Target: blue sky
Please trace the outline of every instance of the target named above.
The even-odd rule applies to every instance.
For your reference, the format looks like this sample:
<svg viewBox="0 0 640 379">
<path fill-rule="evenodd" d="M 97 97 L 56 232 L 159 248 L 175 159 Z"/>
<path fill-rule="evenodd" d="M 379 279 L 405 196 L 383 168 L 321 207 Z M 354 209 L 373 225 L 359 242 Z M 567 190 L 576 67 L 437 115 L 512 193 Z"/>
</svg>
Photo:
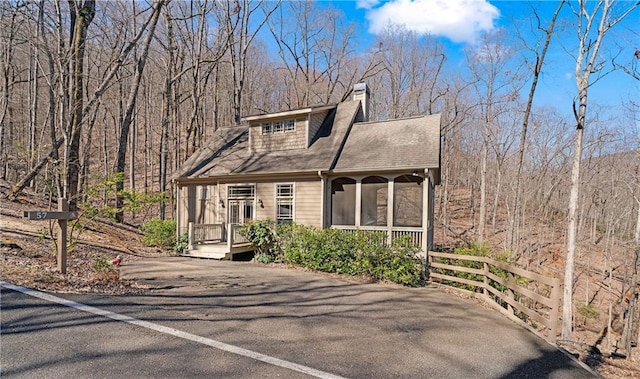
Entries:
<svg viewBox="0 0 640 379">
<path fill-rule="evenodd" d="M 550 18 L 557 5 L 557 1 L 498 1 L 474 0 L 321 0 L 318 5 L 329 5 L 342 11 L 348 21 L 357 23 L 361 31 L 365 31 L 358 43 L 364 48 L 375 39 L 376 34 L 380 33 L 391 20 L 421 34 L 429 33 L 437 38 L 446 48 L 450 65 L 460 66 L 464 60 L 464 48 L 472 48 L 480 34 L 503 28 L 509 33 L 515 33 L 515 23 L 524 28 L 532 13 L 531 6 L 535 8 L 543 20 Z M 540 103 L 553 104 L 562 111 L 570 111 L 572 98 L 576 93 L 574 72 L 575 62 L 570 55 L 570 51 L 577 45 L 575 29 L 565 25 L 557 25 L 559 36 L 552 42 L 536 99 Z M 639 82 L 620 72 L 616 72 L 609 75 L 590 88 L 590 102 L 594 105 L 616 108 L 633 98 L 637 99 L 640 88 Z M 628 49 L 621 53 L 629 58 L 635 49 L 640 47 L 640 38 L 637 28 L 640 23 L 640 9 L 637 9 L 616 28 L 620 35 L 607 35 L 605 41 L 611 49 L 616 45 L 623 45 Z M 574 22 L 575 17 L 566 6 L 561 16 L 566 22 Z M 618 1 L 624 6 L 629 1 Z"/>
</svg>

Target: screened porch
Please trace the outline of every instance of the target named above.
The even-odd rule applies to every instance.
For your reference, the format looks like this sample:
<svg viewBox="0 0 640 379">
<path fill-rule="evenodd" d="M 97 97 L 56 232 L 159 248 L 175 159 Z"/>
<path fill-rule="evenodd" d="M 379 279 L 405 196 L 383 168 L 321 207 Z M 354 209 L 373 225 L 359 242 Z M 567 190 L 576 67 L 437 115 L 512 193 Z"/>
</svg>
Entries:
<svg viewBox="0 0 640 379">
<path fill-rule="evenodd" d="M 428 241 L 430 224 L 428 208 L 432 195 L 429 180 L 415 173 L 410 174 L 398 175 L 343 176 L 332 179 L 330 185 L 331 227 L 349 231 L 364 230 L 383 234 L 390 245 L 395 238 L 407 236 L 413 244 L 426 251 L 429 245 Z"/>
</svg>

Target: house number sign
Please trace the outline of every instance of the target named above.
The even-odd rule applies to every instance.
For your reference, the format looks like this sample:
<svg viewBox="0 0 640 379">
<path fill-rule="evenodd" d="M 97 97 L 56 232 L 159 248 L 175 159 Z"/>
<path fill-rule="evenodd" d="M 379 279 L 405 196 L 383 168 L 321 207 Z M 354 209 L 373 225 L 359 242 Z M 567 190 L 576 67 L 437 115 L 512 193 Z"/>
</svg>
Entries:
<svg viewBox="0 0 640 379">
<path fill-rule="evenodd" d="M 58 220 L 58 230 L 57 267 L 59 272 L 65 274 L 66 272 L 67 248 L 67 221 L 72 220 L 77 218 L 76 213 L 68 211 L 68 203 L 66 198 L 58 198 L 58 211 L 24 211 L 23 216 L 24 219 L 40 221 L 47 220 Z"/>
</svg>

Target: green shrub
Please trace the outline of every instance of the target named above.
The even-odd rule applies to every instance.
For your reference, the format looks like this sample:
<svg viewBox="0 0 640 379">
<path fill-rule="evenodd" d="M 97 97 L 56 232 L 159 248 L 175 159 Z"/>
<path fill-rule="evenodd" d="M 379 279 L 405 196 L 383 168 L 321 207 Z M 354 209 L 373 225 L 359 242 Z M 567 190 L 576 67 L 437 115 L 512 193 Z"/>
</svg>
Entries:
<svg viewBox="0 0 640 379">
<path fill-rule="evenodd" d="M 577 309 L 577 311 L 581 316 L 585 318 L 585 321 L 589 319 L 593 319 L 595 320 L 599 318 L 599 313 L 593 304 L 584 304 Z"/>
<path fill-rule="evenodd" d="M 269 219 L 264 220 L 256 220 L 242 226 L 239 233 L 246 238 L 256 249 L 256 256 L 253 257 L 257 261 L 261 261 L 264 263 L 269 263 L 275 261 L 277 255 L 275 229 L 276 229 L 276 225 L 274 221 Z"/>
<path fill-rule="evenodd" d="M 189 237 L 188 230 L 181 235 L 179 237 L 176 241 L 173 247 L 173 250 L 179 254 L 183 253 L 188 247 L 188 241 Z"/>
<path fill-rule="evenodd" d="M 274 257 L 270 254 L 266 253 L 256 253 L 254 256 L 253 260 L 256 262 L 262 263 L 266 264 L 271 263 L 274 261 Z"/>
<path fill-rule="evenodd" d="M 452 281 L 444 280 L 443 283 L 450 286 L 476 292 L 481 292 L 482 290 L 481 286 L 483 281 L 483 276 L 478 274 L 469 273 L 445 269 L 437 269 L 436 272 L 447 275 L 474 281 L 479 283 L 479 286 L 464 284 Z M 468 246 L 456 248 L 453 253 L 459 255 L 463 255 L 485 257 L 489 256 L 490 252 L 490 248 L 481 244 L 477 244 L 472 242 Z M 483 264 L 479 262 L 470 261 L 458 259 L 440 258 L 438 262 L 455 266 L 483 270 Z"/>
<path fill-rule="evenodd" d="M 176 243 L 176 222 L 173 220 L 167 220 L 153 219 L 146 222 L 142 225 L 142 230 L 144 234 L 142 238 L 143 244 L 147 246 L 159 246 L 168 248 L 172 248 Z"/>
<path fill-rule="evenodd" d="M 104 256 L 99 256 L 96 260 L 93 265 L 94 272 L 95 271 L 101 273 L 105 273 L 112 270 L 112 265 L 110 261 Z"/>
<path fill-rule="evenodd" d="M 277 243 L 282 251 L 284 260 L 288 263 L 299 265 L 314 270 L 337 273 L 348 275 L 366 275 L 379 280 L 386 280 L 401 284 L 414 286 L 420 284 L 422 280 L 422 261 L 416 255 L 419 249 L 411 244 L 408 238 L 400 238 L 395 240 L 392 246 L 387 245 L 386 237 L 384 233 L 373 231 L 363 231 L 349 232 L 337 229 L 320 229 L 293 224 L 279 229 L 277 235 Z"/>
</svg>

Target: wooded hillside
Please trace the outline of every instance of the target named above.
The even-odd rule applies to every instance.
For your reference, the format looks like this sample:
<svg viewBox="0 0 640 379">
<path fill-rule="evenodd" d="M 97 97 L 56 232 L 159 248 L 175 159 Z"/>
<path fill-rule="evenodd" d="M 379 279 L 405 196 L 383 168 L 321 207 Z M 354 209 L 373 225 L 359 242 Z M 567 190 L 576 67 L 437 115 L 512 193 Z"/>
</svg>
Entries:
<svg viewBox="0 0 640 379">
<path fill-rule="evenodd" d="M 610 71 L 626 72 L 629 81 L 640 82 L 639 60 L 638 31 L 617 27 L 617 21 L 639 15 L 636 2 L 560 2 L 553 18 L 541 19 L 532 4 L 524 4 L 519 30 L 488 33 L 467 50 L 463 64 L 450 61 L 440 40 L 391 25 L 376 41 L 362 42 L 356 25 L 348 23 L 342 14 L 323 3 L 288 1 L 97 1 L 87 0 L 53 1 L 0 1 L 1 76 L 0 107 L 0 177 L 13 184 L 14 195 L 26 186 L 46 196 L 68 198 L 71 208 L 107 208 L 118 222 L 139 223 L 141 217 L 126 206 L 133 200 L 146 201 L 158 194 L 166 196 L 152 216 L 173 218 L 171 174 L 219 128 L 238 124 L 243 116 L 339 102 L 347 98 L 354 84 L 365 81 L 371 89 L 371 120 L 379 120 L 442 113 L 442 182 L 436 198 L 436 242 L 443 251 L 473 242 L 490 245 L 496 254 L 508 251 L 511 260 L 527 269 L 570 279 L 565 294 L 565 339 L 571 339 L 571 329 L 585 328 L 593 331 L 593 341 L 602 335 L 611 350 L 638 340 L 636 275 L 640 245 L 640 110 L 636 92 L 614 109 L 586 101 L 595 81 L 606 82 Z M 556 60 L 545 60 L 546 48 L 558 43 L 559 35 L 577 35 L 572 46 L 563 46 L 575 66 L 576 91 L 555 105 L 535 94 L 539 77 L 555 69 Z"/>
</svg>

